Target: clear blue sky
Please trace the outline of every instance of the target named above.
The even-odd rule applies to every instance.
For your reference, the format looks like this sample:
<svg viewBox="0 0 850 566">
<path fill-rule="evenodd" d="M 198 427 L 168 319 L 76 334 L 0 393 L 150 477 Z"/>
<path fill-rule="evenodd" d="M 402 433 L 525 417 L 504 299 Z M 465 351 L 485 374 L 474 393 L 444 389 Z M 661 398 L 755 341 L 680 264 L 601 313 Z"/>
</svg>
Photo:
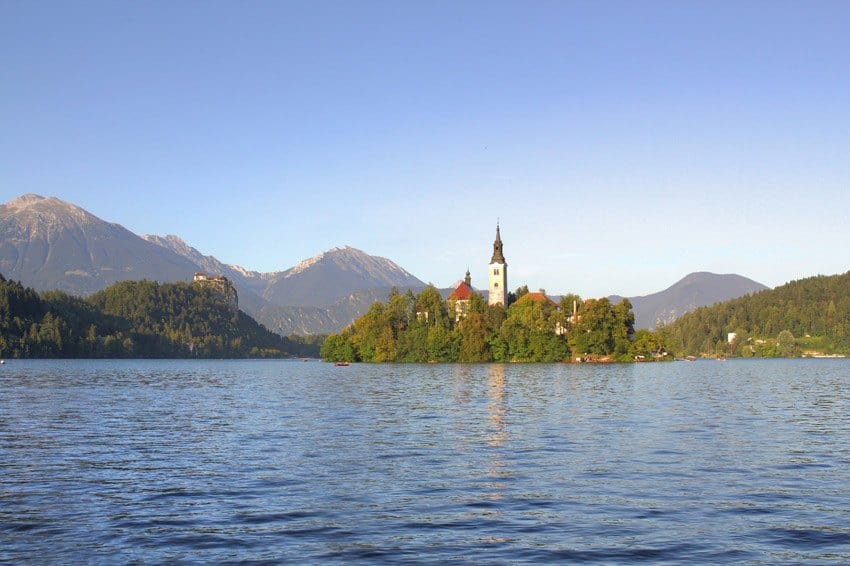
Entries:
<svg viewBox="0 0 850 566">
<path fill-rule="evenodd" d="M 138 233 L 177 234 L 204 253 L 256 270 L 278 270 L 336 245 L 350 245 L 394 260 L 422 279 L 446 287 L 471 269 L 474 285 L 485 281 L 496 219 L 500 218 L 512 289 L 523 283 L 555 293 L 640 295 L 661 290 L 691 271 L 736 272 L 772 286 L 806 276 L 848 271 L 850 262 L 850 1 L 488 2 L 247 1 L 44 2 L 0 1 L 0 201 L 30 192 L 62 198 Z"/>
</svg>

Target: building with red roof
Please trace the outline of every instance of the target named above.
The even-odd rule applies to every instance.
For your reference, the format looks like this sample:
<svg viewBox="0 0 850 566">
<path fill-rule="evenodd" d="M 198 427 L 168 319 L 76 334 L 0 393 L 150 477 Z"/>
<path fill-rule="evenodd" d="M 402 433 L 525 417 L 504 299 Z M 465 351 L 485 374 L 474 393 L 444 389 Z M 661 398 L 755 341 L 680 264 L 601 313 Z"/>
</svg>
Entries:
<svg viewBox="0 0 850 566">
<path fill-rule="evenodd" d="M 468 284 L 464 281 L 461 281 L 452 293 L 450 294 L 449 299 L 465 301 L 470 299 L 473 292 L 474 292 Z"/>
<path fill-rule="evenodd" d="M 538 292 L 528 292 L 515 302 L 521 304 L 527 302 L 535 302 L 542 305 L 547 305 L 557 310 L 560 310 L 560 305 L 550 298 L 542 291 Z M 561 335 L 565 334 L 567 331 L 564 325 L 556 321 L 554 330 L 556 334 Z M 568 320 L 572 321 L 572 317 Z"/>
<path fill-rule="evenodd" d="M 518 303 L 526 301 L 534 301 L 539 303 L 548 304 L 557 308 L 559 305 L 555 301 L 548 297 L 545 293 L 541 291 L 542 292 L 529 292 L 524 295 L 517 301 Z"/>
<path fill-rule="evenodd" d="M 456 322 L 465 317 L 468 311 L 469 303 L 474 291 L 471 285 L 471 275 L 467 269 L 465 279 L 461 281 L 447 299 L 450 307 L 453 303 L 456 317 Z"/>
</svg>

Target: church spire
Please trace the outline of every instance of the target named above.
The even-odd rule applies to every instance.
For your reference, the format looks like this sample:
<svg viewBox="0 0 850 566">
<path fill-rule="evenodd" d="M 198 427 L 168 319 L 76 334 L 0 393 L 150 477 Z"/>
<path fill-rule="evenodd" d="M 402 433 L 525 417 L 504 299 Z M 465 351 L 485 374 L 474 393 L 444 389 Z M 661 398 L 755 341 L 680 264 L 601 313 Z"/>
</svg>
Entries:
<svg viewBox="0 0 850 566">
<path fill-rule="evenodd" d="M 503 252 L 503 244 L 501 239 L 499 222 L 497 220 L 496 237 L 493 246 L 493 254 L 490 262 L 488 280 L 489 284 L 488 301 L 489 305 L 501 304 L 503 307 L 507 305 L 507 264 Z"/>
<path fill-rule="evenodd" d="M 496 238 L 493 245 L 493 254 L 491 259 L 491 263 L 498 263 L 505 264 L 506 262 L 503 253 L 503 244 L 501 240 L 500 233 L 500 228 L 497 220 Z"/>
<path fill-rule="evenodd" d="M 471 286 L 471 275 L 469 269 L 467 269 L 464 281 L 467 286 Z"/>
</svg>

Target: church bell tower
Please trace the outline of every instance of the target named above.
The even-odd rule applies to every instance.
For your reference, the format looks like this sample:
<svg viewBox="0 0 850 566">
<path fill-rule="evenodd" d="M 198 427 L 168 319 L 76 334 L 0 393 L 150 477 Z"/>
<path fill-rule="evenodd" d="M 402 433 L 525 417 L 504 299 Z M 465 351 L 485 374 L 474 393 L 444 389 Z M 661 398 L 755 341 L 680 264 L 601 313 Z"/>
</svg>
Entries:
<svg viewBox="0 0 850 566">
<path fill-rule="evenodd" d="M 493 254 L 489 266 L 489 293 L 488 304 L 491 305 L 501 304 L 506 307 L 507 305 L 507 264 L 503 254 L 503 244 L 501 240 L 499 224 L 497 221 L 496 238 L 493 245 Z"/>
</svg>

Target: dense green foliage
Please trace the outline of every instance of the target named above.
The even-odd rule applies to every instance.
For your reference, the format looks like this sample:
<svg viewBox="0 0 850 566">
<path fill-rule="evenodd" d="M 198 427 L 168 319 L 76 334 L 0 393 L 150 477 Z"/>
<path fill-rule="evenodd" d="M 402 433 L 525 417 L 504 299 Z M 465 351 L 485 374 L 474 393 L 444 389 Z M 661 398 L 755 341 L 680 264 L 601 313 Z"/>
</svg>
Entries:
<svg viewBox="0 0 850 566">
<path fill-rule="evenodd" d="M 650 359 L 663 350 L 661 343 L 645 338 L 634 340 L 634 317 L 628 300 L 613 306 L 607 299 L 581 301 L 577 296 L 566 296 L 559 306 L 538 293 L 528 293 L 527 288 L 517 289 L 518 300 L 505 309 L 500 305 L 489 307 L 477 293 L 472 295 L 463 317 L 456 321 L 454 301 L 444 301 L 435 287 L 428 287 L 419 294 L 391 292 L 386 303 L 376 302 L 366 314 L 342 332 L 328 336 L 322 347 L 322 356 L 330 361 L 399 362 L 507 362 L 550 362 L 580 358 L 630 361 L 641 355 Z M 573 299 L 578 306 L 577 316 L 573 317 Z"/>
<path fill-rule="evenodd" d="M 309 355 L 317 353 L 318 344 L 306 341 L 297 342 L 273 334 L 242 312 L 234 309 L 213 289 L 195 287 L 184 283 L 162 284 L 150 281 L 129 281 L 118 283 L 86 299 L 80 299 L 55 290 L 41 294 L 0 276 L 0 357 L 205 357 L 280 357 L 286 355 Z"/>
<path fill-rule="evenodd" d="M 724 355 L 746 357 L 792 357 L 805 353 L 834 354 L 850 354 L 850 272 L 840 275 L 814 277 L 791 282 L 780 287 L 700 309 L 686 315 L 658 332 L 665 337 L 669 347 L 679 355 Z M 735 333 L 734 340 L 729 344 L 728 333 Z"/>
</svg>

